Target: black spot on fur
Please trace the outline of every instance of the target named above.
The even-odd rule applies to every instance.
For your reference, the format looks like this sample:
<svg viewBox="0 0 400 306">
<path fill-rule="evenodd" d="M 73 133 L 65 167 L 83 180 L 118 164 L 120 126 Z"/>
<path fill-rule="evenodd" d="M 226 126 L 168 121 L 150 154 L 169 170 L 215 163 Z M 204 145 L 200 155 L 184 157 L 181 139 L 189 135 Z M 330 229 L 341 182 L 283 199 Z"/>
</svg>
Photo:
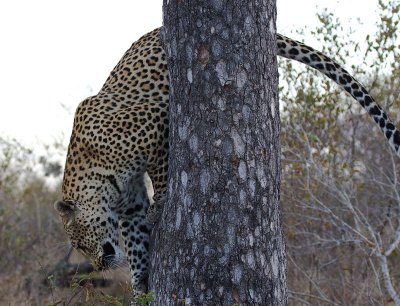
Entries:
<svg viewBox="0 0 400 306">
<path fill-rule="evenodd" d="M 371 97 L 368 95 L 366 96 L 365 96 L 364 100 L 365 102 L 365 106 L 369 106 L 373 101 Z"/>
<path fill-rule="evenodd" d="M 110 175 L 106 176 L 106 177 L 117 191 L 118 191 L 119 195 L 121 192 L 121 191 L 117 183 L 116 179 L 114 175 Z"/>
<path fill-rule="evenodd" d="M 393 140 L 396 145 L 400 145 L 400 133 L 397 129 L 394 134 L 394 136 Z"/>
<path fill-rule="evenodd" d="M 350 75 L 346 74 L 343 75 L 343 76 L 345 80 L 349 83 L 353 82 L 352 81 L 352 77 Z"/>
<path fill-rule="evenodd" d="M 335 71 L 336 70 L 334 65 L 330 64 L 331 63 L 326 63 L 325 66 L 326 70 L 329 71 Z"/>
<path fill-rule="evenodd" d="M 371 109 L 370 109 L 369 113 L 372 115 L 380 115 L 381 113 L 381 111 L 377 105 L 375 106 Z"/>
<path fill-rule="evenodd" d="M 139 228 L 140 232 L 144 233 L 148 233 L 149 231 L 147 226 L 143 225 L 142 224 Z"/>
<path fill-rule="evenodd" d="M 286 44 L 284 42 L 280 42 L 277 44 L 279 49 L 285 49 L 286 48 Z"/>
<path fill-rule="evenodd" d="M 130 215 L 134 214 L 135 210 L 132 208 L 130 208 L 126 210 L 125 213 L 126 215 Z"/>
<path fill-rule="evenodd" d="M 360 91 L 354 91 L 353 94 L 355 97 L 362 97 L 364 94 Z"/>
<path fill-rule="evenodd" d="M 320 57 L 316 54 L 311 54 L 310 57 L 312 61 L 320 62 L 321 61 Z"/>
<path fill-rule="evenodd" d="M 393 131 L 395 128 L 395 126 L 393 124 L 389 122 L 389 123 L 386 124 L 386 129 Z"/>
<path fill-rule="evenodd" d="M 298 49 L 294 48 L 293 48 L 289 50 L 289 54 L 294 55 L 298 55 L 299 53 Z"/>
</svg>

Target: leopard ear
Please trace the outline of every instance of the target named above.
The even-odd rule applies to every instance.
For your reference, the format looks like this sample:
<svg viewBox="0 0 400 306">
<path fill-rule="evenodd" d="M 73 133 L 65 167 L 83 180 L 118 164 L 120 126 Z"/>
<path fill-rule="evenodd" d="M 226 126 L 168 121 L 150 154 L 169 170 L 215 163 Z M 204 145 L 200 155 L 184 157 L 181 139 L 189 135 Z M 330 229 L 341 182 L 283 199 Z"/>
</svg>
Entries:
<svg viewBox="0 0 400 306">
<path fill-rule="evenodd" d="M 68 226 L 73 222 L 75 218 L 76 206 L 74 202 L 70 201 L 58 201 L 54 203 L 54 207 L 57 212 L 58 210 L 58 212 L 62 218 L 65 224 Z"/>
</svg>

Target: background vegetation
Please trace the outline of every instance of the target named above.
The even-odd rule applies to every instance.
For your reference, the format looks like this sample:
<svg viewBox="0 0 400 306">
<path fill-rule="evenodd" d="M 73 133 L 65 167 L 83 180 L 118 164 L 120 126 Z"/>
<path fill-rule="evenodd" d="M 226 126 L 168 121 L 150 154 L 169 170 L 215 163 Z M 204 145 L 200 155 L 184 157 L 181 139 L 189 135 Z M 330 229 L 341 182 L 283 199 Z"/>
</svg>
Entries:
<svg viewBox="0 0 400 306">
<path fill-rule="evenodd" d="M 290 305 L 390 305 L 400 295 L 400 170 L 398 158 L 394 157 L 380 131 L 354 101 L 320 74 L 299 64 L 284 60 L 280 60 L 280 94 L 282 105 L 282 146 L 283 162 L 282 205 L 284 212 L 289 268 Z M 16 140 L 0 138 L 0 305 L 123 305 L 129 296 L 126 274 L 120 272 L 104 275 L 65 275 L 67 289 L 59 280 L 54 269 L 69 249 L 60 222 L 51 204 L 60 197 L 61 163 L 54 159 L 54 155 L 64 155 L 66 149 L 58 143 L 47 146 L 43 157 L 19 144 Z M 320 26 L 310 32 L 324 46 L 322 51 L 330 55 L 354 74 L 390 114 L 394 122 L 400 122 L 400 59 L 398 34 L 400 10 L 399 2 L 392 0 L 379 3 L 380 22 L 363 43 L 351 41 L 352 29 L 343 27 L 333 13 L 324 10 L 319 14 Z M 114 279 L 111 286 L 95 288 L 96 283 L 86 280 L 99 278 Z M 75 254 L 71 262 L 84 261 Z M 355 57 L 359 63 L 358 67 L 350 65 Z"/>
<path fill-rule="evenodd" d="M 72 263 L 83 263 L 84 259 L 77 254 L 73 254 L 69 264 L 63 261 L 69 249 L 68 243 L 57 214 L 53 209 L 52 205 L 60 196 L 60 186 L 62 174 L 61 164 L 55 160 L 53 156 L 65 155 L 66 149 L 58 142 L 44 148 L 47 155 L 36 156 L 32 150 L 26 148 L 15 140 L 0 138 L 0 296 L 0 305 L 122 305 L 124 300 L 128 301 L 129 291 L 127 274 L 120 271 L 116 271 L 98 275 L 87 269 L 84 274 L 75 272 L 78 267 Z M 101 290 L 94 288 L 99 285 Z M 107 278 L 113 282 L 105 281 Z"/>
<path fill-rule="evenodd" d="M 326 78 L 322 78 L 313 70 L 281 60 L 280 73 L 282 86 L 280 93 L 283 108 L 282 117 L 283 172 L 282 193 L 282 205 L 284 212 L 288 250 L 290 299 L 293 305 L 385 305 L 395 301 L 400 305 L 400 246 L 400 206 L 399 161 L 390 150 L 377 126 L 353 100 Z M 324 11 L 319 14 L 320 26 L 311 33 L 323 44 L 323 52 L 330 55 L 349 70 L 364 84 L 375 98 L 390 114 L 395 122 L 399 122 L 400 92 L 400 61 L 398 32 L 400 5 L 398 1 L 380 1 L 379 6 L 380 21 L 375 32 L 368 36 L 362 44 L 352 41 L 352 29 L 343 27 L 332 13 Z M 348 62 L 359 59 L 361 63 L 357 67 Z"/>
</svg>

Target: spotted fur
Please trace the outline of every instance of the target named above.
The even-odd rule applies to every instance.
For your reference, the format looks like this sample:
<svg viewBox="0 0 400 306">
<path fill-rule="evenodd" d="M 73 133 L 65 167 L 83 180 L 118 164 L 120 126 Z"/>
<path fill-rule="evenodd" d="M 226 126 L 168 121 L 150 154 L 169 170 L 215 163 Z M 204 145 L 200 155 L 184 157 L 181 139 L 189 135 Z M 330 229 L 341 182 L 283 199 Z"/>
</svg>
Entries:
<svg viewBox="0 0 400 306">
<path fill-rule="evenodd" d="M 101 269 L 118 266 L 123 258 L 118 239 L 118 231 L 122 238 L 124 250 L 131 270 L 132 284 L 138 294 L 146 290 L 146 283 L 149 260 L 149 231 L 165 198 L 168 166 L 168 100 L 169 86 L 166 56 L 160 43 L 158 28 L 135 42 L 113 70 L 98 94 L 83 101 L 77 109 L 65 167 L 63 186 L 63 200 L 54 204 L 62 217 L 66 231 L 74 247 L 92 259 L 97 267 Z M 400 134 L 383 110 L 368 93 L 366 89 L 345 70 L 328 57 L 312 48 L 278 34 L 277 39 L 278 54 L 287 58 L 297 60 L 322 72 L 351 94 L 367 111 L 379 125 L 395 152 L 399 155 Z M 143 179 L 146 170 L 151 178 L 155 192 L 153 205 L 149 208 L 149 201 Z"/>
</svg>

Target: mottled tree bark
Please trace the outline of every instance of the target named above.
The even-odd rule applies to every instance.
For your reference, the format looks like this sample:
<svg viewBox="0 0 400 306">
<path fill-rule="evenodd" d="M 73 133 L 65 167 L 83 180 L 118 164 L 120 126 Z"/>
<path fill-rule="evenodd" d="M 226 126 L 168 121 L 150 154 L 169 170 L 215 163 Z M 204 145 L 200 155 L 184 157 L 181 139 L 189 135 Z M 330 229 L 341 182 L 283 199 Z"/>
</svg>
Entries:
<svg viewBox="0 0 400 306">
<path fill-rule="evenodd" d="M 168 201 L 153 234 L 152 269 L 150 275 L 150 290 L 155 292 L 157 305 L 283 305 L 287 304 L 285 247 L 283 242 L 279 207 L 280 165 L 278 78 L 276 59 L 276 5 L 274 0 L 213 0 L 207 1 L 185 0 L 164 0 L 164 28 L 162 37 L 167 51 L 171 85 L 170 98 L 170 152 Z"/>
</svg>

